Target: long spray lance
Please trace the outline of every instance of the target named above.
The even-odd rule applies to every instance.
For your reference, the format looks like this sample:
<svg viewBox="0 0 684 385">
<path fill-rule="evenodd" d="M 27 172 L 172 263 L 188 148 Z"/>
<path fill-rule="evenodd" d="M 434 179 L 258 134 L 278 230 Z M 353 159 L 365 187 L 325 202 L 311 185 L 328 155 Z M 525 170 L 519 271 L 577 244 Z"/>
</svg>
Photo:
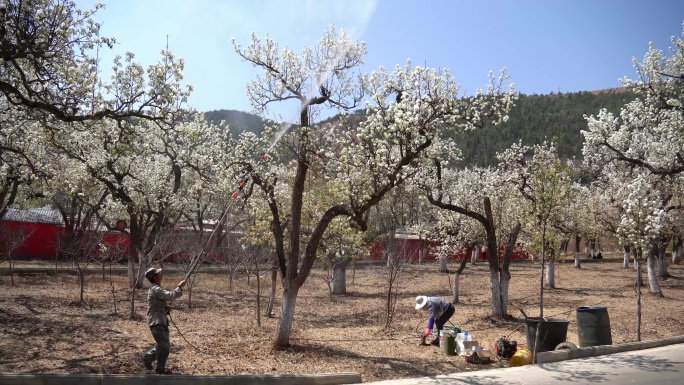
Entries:
<svg viewBox="0 0 684 385">
<path fill-rule="evenodd" d="M 249 177 L 246 173 L 241 180 L 236 191 L 231 195 L 231 199 L 232 199 L 223 212 L 214 226 L 209 236 L 204 243 L 202 248 L 196 257 L 191 264 L 189 269 L 184 278 L 186 280 L 190 277 L 195 270 L 200 261 L 203 260 L 206 254 L 206 250 L 208 246 L 211 242 L 218 228 L 221 224 L 235 200 L 243 190 L 244 187 L 249 179 Z M 261 161 L 265 161 L 267 155 L 265 154 L 261 156 Z"/>
</svg>

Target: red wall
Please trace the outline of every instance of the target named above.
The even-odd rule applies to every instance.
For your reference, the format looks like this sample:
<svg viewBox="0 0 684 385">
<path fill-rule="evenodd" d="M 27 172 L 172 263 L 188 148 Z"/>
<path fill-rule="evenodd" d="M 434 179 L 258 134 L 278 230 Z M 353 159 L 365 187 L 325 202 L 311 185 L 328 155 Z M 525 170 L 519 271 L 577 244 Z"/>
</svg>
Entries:
<svg viewBox="0 0 684 385">
<path fill-rule="evenodd" d="M 393 245 L 393 252 L 397 255 L 415 260 L 419 260 L 419 251 L 426 241 L 418 239 L 395 239 Z M 384 247 L 383 242 L 375 241 L 370 244 L 370 258 L 373 260 L 381 260 Z M 522 244 L 518 244 L 511 256 L 511 260 L 521 260 L 528 259 L 529 255 Z M 423 260 L 436 260 L 438 256 L 430 251 L 439 244 L 435 242 L 431 242 L 426 256 Z M 449 255 L 447 259 L 452 260 L 460 260 L 464 258 L 465 248 L 461 248 L 459 252 Z M 488 252 L 482 253 L 482 249 L 478 248 L 478 259 L 488 259 Z M 500 247 L 499 256 L 503 255 L 504 246 Z M 472 255 L 467 255 L 469 260 L 472 258 Z"/>
<path fill-rule="evenodd" d="M 10 221 L 0 221 L 0 231 L 4 234 L 21 232 L 26 237 L 22 245 L 13 252 L 13 259 L 55 259 L 58 253 L 58 237 L 64 233 L 64 227 L 51 224 Z M 115 232 L 108 232 L 103 234 L 103 238 L 101 243 L 108 246 L 110 253 L 115 253 L 117 257 L 124 257 L 127 253 L 129 242 L 129 238 L 127 234 Z M 0 249 L 5 249 L 6 245 L 2 244 Z"/>
</svg>

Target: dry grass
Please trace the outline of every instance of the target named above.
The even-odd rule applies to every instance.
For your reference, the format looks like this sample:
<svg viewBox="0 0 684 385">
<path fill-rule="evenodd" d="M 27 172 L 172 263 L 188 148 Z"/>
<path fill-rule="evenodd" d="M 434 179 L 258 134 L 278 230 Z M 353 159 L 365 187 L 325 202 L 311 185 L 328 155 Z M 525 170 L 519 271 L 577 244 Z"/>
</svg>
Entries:
<svg viewBox="0 0 684 385">
<path fill-rule="evenodd" d="M 360 372 L 364 381 L 426 376 L 506 366 L 506 362 L 496 360 L 487 366 L 466 364 L 462 357 L 445 356 L 439 348 L 418 345 L 420 332 L 426 325 L 424 314 L 413 310 L 414 297 L 419 294 L 450 297 L 450 276 L 437 272 L 437 265 L 412 266 L 404 273 L 395 319 L 390 330 L 383 329 L 385 301 L 382 267 L 377 265 L 358 266 L 354 274 L 349 270 L 348 295 L 335 297 L 331 303 L 320 271 L 315 270 L 300 292 L 292 335 L 292 349 L 273 351 L 271 341 L 277 319 L 262 317 L 262 327 L 255 326 L 255 277 L 248 284 L 243 276 L 230 291 L 226 274 L 200 274 L 202 279 L 193 292 L 193 309 L 188 309 L 186 296 L 174 303 L 173 319 L 183 335 L 197 350 L 182 338 L 176 329 L 171 328 L 172 350 L 168 365 L 177 372 L 188 374 L 258 374 Z M 144 320 L 146 289 L 136 292 L 138 320 L 128 320 L 128 290 L 124 276 L 113 276 L 116 300 L 116 314 L 110 284 L 97 274 L 87 276 L 86 305 L 77 305 L 78 289 L 75 276 L 63 275 L 56 277 L 15 277 L 16 286 L 10 286 L 8 276 L 0 277 L 0 372 L 31 373 L 144 373 L 139 357 L 153 342 Z M 608 307 L 614 343 L 636 341 L 635 314 L 634 269 L 622 269 L 619 260 L 606 259 L 595 263 L 585 263 L 580 271 L 568 263 L 557 266 L 557 289 L 545 290 L 545 315 L 572 319 L 567 339 L 577 343 L 575 310 L 578 306 L 603 305 Z M 461 302 L 450 322 L 488 344 L 505 335 L 524 343 L 524 328 L 519 320 L 505 321 L 490 319 L 488 270 L 485 263 L 466 267 L 461 283 Z M 654 339 L 679 335 L 683 327 L 681 298 L 684 291 L 684 266 L 674 265 L 668 268 L 673 277 L 661 282 L 665 298 L 645 294 L 643 301 L 642 339 Z M 519 306 L 530 316 L 538 314 L 539 264 L 527 262 L 512 264 L 509 314 L 520 318 Z M 166 274 L 165 284 L 172 287 L 182 275 Z M 262 291 L 267 294 L 269 282 L 262 281 Z"/>
</svg>

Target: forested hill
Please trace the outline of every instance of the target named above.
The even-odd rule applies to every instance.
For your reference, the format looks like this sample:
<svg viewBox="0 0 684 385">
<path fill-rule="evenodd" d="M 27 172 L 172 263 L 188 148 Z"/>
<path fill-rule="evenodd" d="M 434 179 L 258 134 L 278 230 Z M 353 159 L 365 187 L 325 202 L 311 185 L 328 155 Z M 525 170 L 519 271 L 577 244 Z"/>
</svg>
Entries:
<svg viewBox="0 0 684 385">
<path fill-rule="evenodd" d="M 484 166 L 496 164 L 496 152 L 501 151 L 520 140 L 525 145 L 538 144 L 545 140 L 556 138 L 559 156 L 566 159 L 574 157 L 581 159 L 583 137 L 579 131 L 588 129 L 584 115 L 597 115 L 601 109 L 605 108 L 618 115 L 621 107 L 635 99 L 635 95 L 620 89 L 604 91 L 554 94 L 546 95 L 521 95 L 515 106 L 509 114 L 509 120 L 501 125 L 463 134 L 457 136 L 457 143 L 463 152 L 464 158 L 468 164 Z"/>
<path fill-rule="evenodd" d="M 456 136 L 457 142 L 462 151 L 467 164 L 486 166 L 496 164 L 495 154 L 520 140 L 526 145 L 539 144 L 546 139 L 557 139 L 559 155 L 563 158 L 581 157 L 581 153 L 583 138 L 580 132 L 588 127 L 584 115 L 596 115 L 602 107 L 614 113 L 618 114 L 622 106 L 635 98 L 635 96 L 620 89 L 603 91 L 551 94 L 547 95 L 521 95 L 516 105 L 511 111 L 507 122 L 495 127 L 488 127 Z M 262 119 L 252 114 L 231 110 L 220 110 L 205 112 L 205 118 L 214 123 L 224 120 L 229 124 L 231 133 L 235 134 L 246 130 L 258 133 L 262 131 L 264 126 Z"/>
<path fill-rule="evenodd" d="M 264 122 L 262 118 L 253 114 L 245 112 L 233 110 L 212 110 L 204 113 L 205 120 L 217 125 L 224 121 L 229 125 L 229 129 L 232 135 L 236 135 L 244 131 L 253 132 L 259 134 L 264 130 Z"/>
</svg>

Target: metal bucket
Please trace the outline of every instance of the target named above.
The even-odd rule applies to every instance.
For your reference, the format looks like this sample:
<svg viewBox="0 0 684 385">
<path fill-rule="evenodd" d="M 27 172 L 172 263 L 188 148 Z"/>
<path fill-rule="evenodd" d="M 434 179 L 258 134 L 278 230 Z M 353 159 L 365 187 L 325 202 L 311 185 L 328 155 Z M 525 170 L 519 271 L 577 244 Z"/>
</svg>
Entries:
<svg viewBox="0 0 684 385">
<path fill-rule="evenodd" d="M 540 332 L 540 346 L 537 352 L 553 351 L 558 344 L 565 342 L 567 335 L 567 331 L 570 321 L 565 319 L 552 318 L 548 318 L 542 321 Z M 526 326 L 527 348 L 531 351 L 535 350 L 536 331 L 539 324 L 539 317 L 529 317 L 525 319 Z"/>
<path fill-rule="evenodd" d="M 579 347 L 586 347 L 604 345 L 612 345 L 611 327 L 607 309 L 605 306 L 587 306 L 577 308 L 576 313 Z"/>
</svg>

